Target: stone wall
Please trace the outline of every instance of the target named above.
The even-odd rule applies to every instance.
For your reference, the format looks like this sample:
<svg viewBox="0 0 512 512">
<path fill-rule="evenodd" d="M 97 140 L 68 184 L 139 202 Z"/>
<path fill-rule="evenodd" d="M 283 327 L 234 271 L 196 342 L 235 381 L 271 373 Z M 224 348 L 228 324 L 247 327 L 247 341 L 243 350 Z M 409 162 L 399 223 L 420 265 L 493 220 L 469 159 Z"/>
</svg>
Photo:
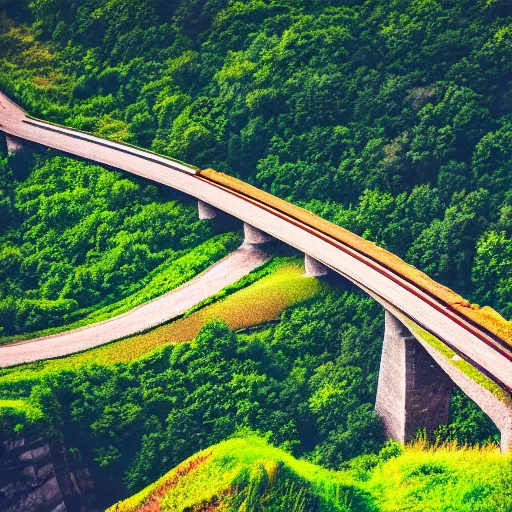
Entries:
<svg viewBox="0 0 512 512">
<path fill-rule="evenodd" d="M 24 439 L 14 442 L 0 442 L 0 511 L 5 512 L 70 512 L 82 510 L 92 510 L 91 506 L 94 500 L 93 485 L 87 469 L 76 463 L 70 465 L 66 459 L 62 445 L 56 439 L 41 438 L 32 440 Z"/>
</svg>

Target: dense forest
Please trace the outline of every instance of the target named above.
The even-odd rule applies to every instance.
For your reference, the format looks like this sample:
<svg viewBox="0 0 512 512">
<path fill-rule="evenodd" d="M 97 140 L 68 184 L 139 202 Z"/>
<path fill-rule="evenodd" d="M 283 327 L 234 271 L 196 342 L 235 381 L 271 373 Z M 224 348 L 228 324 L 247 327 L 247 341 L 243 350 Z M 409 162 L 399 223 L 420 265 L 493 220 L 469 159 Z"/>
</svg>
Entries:
<svg viewBox="0 0 512 512">
<path fill-rule="evenodd" d="M 89 164 L 62 157 L 50 155 L 38 155 L 32 169 L 23 154 L 9 161 L 0 159 L 0 177 L 3 195 L 0 205 L 3 223 L 0 227 L 0 334 L 8 335 L 68 326 L 76 326 L 108 318 L 164 293 L 191 278 L 236 247 L 240 237 L 234 234 L 216 235 L 211 224 L 198 221 L 196 203 L 169 189 L 156 186 Z"/>
<path fill-rule="evenodd" d="M 209 166 L 253 182 L 286 199 L 292 200 L 382 245 L 479 304 L 489 304 L 508 317 L 512 316 L 512 248 L 511 142 L 512 89 L 511 4 L 506 0 L 473 1 L 465 0 L 419 1 L 249 1 L 77 0 L 2 0 L 0 23 L 0 86 L 36 115 L 81 129 L 144 146 L 203 167 Z"/>
<path fill-rule="evenodd" d="M 63 438 L 70 458 L 80 455 L 92 473 L 99 503 L 105 506 L 146 486 L 186 458 L 198 451 L 233 436 L 259 435 L 274 445 L 324 467 L 337 469 L 351 467 L 351 458 L 366 454 L 368 469 L 372 467 L 373 456 L 384 444 L 383 430 L 374 408 L 382 340 L 383 316 L 377 303 L 355 290 L 338 286 L 329 293 L 284 311 L 278 325 L 249 334 L 235 334 L 222 323 L 215 320 L 205 325 L 193 343 L 169 344 L 131 363 L 112 365 L 74 365 L 33 378 L 20 375 L 9 380 L 9 369 L 0 383 L 0 397 L 27 398 L 31 409 L 42 411 L 42 422 Z M 493 423 L 458 390 L 453 397 L 451 425 L 442 426 L 433 437 L 467 443 L 496 442 L 499 438 Z M 0 425 L 12 424 L 17 432 L 30 432 L 32 417 L 7 411 L 0 419 Z"/>
<path fill-rule="evenodd" d="M 151 149 L 203 168 L 210 167 L 238 177 L 304 207 L 383 246 L 470 299 L 512 317 L 512 8 L 509 0 L 392 0 L 246 0 L 0 0 L 0 88 L 35 116 Z M 285 311 L 278 324 L 248 334 L 233 333 L 221 322 L 208 323 L 193 342 L 166 346 L 132 362 L 109 365 L 90 364 L 11 382 L 7 370 L 0 386 L 0 399 L 28 403 L 29 414 L 0 406 L 0 431 L 8 437 L 30 432 L 31 423 L 43 423 L 64 441 L 69 457 L 82 457 L 93 475 L 99 504 L 106 505 L 141 489 L 197 451 L 233 436 L 257 435 L 292 454 L 328 468 L 373 468 L 385 438 L 374 408 L 383 326 L 382 308 L 348 285 Z M 181 284 L 240 243 L 237 233 L 218 234 L 210 224 L 198 222 L 194 204 L 177 194 L 129 176 L 46 152 L 7 158 L 4 149 L 0 164 L 0 336 L 18 335 L 106 318 L 122 304 L 134 304 Z M 435 433 L 440 439 L 471 443 L 497 441 L 496 429 L 474 404 L 458 390 L 453 395 L 451 421 Z M 425 474 L 441 480 L 445 475 L 427 465 Z"/>
</svg>

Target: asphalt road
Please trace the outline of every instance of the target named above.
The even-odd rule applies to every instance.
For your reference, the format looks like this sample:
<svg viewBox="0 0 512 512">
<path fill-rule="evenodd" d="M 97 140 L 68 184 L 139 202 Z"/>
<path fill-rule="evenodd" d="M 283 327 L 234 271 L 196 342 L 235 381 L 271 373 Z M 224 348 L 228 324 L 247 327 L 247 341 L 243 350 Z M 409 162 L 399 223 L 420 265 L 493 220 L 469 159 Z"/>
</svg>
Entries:
<svg viewBox="0 0 512 512">
<path fill-rule="evenodd" d="M 444 306 L 432 307 L 432 300 L 419 287 L 411 291 L 411 285 L 398 276 L 390 277 L 389 273 L 372 265 L 369 259 L 356 255 L 347 248 L 340 248 L 339 243 L 332 243 L 309 226 L 291 221 L 271 209 L 247 200 L 240 194 L 217 187 L 195 175 L 193 168 L 141 151 L 89 135 L 81 134 L 69 129 L 53 127 L 45 123 L 28 120 L 23 112 L 0 93 L 0 130 L 18 137 L 144 177 L 150 180 L 172 187 L 204 201 L 266 232 L 316 259 L 382 299 L 382 303 L 391 305 L 453 348 L 465 358 L 484 370 L 508 389 L 512 389 L 512 366 L 510 351 L 501 352 L 482 341 L 482 337 L 467 325 L 450 315 Z M 6 348 L 0 348 L 0 362 L 4 357 Z"/>
<path fill-rule="evenodd" d="M 235 282 L 268 260 L 270 256 L 258 247 L 242 246 L 182 286 L 164 295 L 111 319 L 78 329 L 2 347 L 0 354 L 0 367 L 4 367 L 51 358 L 60 357 L 88 349 L 147 330 L 181 315 L 191 308 Z"/>
</svg>

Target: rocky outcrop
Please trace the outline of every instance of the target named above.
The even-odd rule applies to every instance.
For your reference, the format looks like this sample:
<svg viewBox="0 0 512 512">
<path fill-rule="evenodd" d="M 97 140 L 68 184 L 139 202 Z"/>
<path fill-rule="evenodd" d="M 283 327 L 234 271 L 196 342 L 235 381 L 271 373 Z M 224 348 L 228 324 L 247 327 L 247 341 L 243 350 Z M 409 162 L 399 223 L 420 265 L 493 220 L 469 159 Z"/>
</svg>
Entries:
<svg viewBox="0 0 512 512">
<path fill-rule="evenodd" d="M 77 461 L 69 464 L 61 443 L 54 439 L 41 438 L 32 440 L 23 439 L 13 442 L 0 442 L 0 511 L 5 512 L 70 512 L 89 509 L 93 502 L 93 485 L 87 469 Z"/>
</svg>

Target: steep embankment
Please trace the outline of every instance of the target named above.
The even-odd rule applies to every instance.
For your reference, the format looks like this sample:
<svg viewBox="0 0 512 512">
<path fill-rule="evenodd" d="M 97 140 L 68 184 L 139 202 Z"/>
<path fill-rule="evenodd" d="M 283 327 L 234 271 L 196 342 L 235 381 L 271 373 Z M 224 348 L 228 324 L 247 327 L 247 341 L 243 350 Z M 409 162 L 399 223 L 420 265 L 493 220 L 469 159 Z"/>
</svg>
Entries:
<svg viewBox="0 0 512 512">
<path fill-rule="evenodd" d="M 345 471 L 333 472 L 297 459 L 257 438 L 243 438 L 230 440 L 197 453 L 158 480 L 134 496 L 109 508 L 108 512 L 204 511 L 223 510 L 228 511 L 255 510 L 345 512 L 437 512 L 443 511 L 472 512 L 481 511 L 506 512 L 512 507 L 512 492 L 509 481 L 512 476 L 511 459 L 500 456 L 495 449 L 469 449 L 446 446 L 431 450 L 421 444 L 403 449 L 394 443 L 387 446 L 377 455 L 353 459 Z"/>
</svg>

